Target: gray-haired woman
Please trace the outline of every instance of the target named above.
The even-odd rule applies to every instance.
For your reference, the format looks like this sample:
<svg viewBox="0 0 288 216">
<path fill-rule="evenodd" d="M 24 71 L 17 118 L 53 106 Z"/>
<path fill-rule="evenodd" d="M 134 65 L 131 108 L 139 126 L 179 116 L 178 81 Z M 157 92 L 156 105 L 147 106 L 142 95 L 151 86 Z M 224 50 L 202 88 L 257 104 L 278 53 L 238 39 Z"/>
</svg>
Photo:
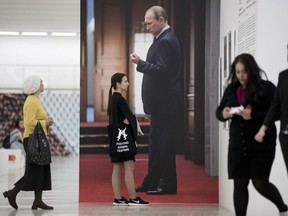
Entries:
<svg viewBox="0 0 288 216">
<path fill-rule="evenodd" d="M 39 208 L 52 211 L 53 207 L 48 205 L 43 202 L 42 197 L 42 191 L 47 190 L 51 190 L 51 177 L 50 164 L 41 166 L 29 163 L 27 156 L 24 176 L 18 181 L 14 185 L 16 186 L 12 189 L 4 192 L 3 194 L 5 198 L 8 198 L 9 203 L 13 208 L 18 209 L 18 206 L 16 202 L 16 197 L 20 191 L 34 191 L 34 201 L 32 205 L 32 209 L 35 210 Z M 53 124 L 53 119 L 46 116 L 46 112 L 40 101 L 39 96 L 44 90 L 43 82 L 40 77 L 33 75 L 27 78 L 24 82 L 24 93 L 28 94 L 23 107 L 24 130 L 23 141 L 25 151 L 27 154 L 27 148 L 29 139 L 29 135 L 32 134 L 38 121 L 41 123 L 44 132 L 47 136 L 48 132 L 48 128 Z"/>
</svg>

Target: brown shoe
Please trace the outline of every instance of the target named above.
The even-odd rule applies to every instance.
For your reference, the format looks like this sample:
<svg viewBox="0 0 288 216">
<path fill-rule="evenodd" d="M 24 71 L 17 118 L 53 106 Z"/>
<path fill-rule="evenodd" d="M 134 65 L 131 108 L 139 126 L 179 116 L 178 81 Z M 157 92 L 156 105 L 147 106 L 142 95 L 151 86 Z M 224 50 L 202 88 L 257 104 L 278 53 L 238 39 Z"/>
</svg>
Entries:
<svg viewBox="0 0 288 216">
<path fill-rule="evenodd" d="M 49 206 L 42 201 L 41 203 L 37 203 L 33 202 L 32 209 L 33 210 L 37 210 L 37 208 L 40 208 L 44 210 L 51 210 L 55 209 L 51 206 Z"/>
<path fill-rule="evenodd" d="M 12 196 L 9 192 L 10 191 L 5 191 L 4 193 L 3 191 L 3 196 L 6 198 L 8 198 L 9 203 L 14 209 L 18 209 L 18 207 L 16 201 L 16 196 Z"/>
</svg>

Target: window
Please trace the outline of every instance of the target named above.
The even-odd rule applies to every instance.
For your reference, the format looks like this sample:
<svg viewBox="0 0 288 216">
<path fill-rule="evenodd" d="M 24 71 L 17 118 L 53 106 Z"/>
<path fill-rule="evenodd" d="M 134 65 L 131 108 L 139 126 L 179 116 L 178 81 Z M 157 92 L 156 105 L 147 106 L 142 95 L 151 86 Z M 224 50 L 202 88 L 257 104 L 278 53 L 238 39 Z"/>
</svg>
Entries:
<svg viewBox="0 0 288 216">
<path fill-rule="evenodd" d="M 134 39 L 135 37 L 134 48 L 134 52 L 139 55 L 141 59 L 145 60 L 149 48 L 153 41 L 153 35 L 152 35 L 149 33 L 136 33 Z M 142 80 L 143 74 L 136 71 L 136 65 L 134 65 L 134 86 L 135 104 L 135 114 L 144 114 L 143 106 L 142 101 L 141 92 Z"/>
</svg>

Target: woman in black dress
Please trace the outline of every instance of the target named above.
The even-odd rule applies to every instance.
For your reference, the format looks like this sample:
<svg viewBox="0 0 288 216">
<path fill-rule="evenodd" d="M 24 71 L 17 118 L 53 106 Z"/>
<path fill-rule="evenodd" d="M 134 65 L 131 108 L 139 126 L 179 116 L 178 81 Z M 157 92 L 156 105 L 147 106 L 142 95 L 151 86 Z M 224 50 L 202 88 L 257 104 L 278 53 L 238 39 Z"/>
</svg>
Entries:
<svg viewBox="0 0 288 216">
<path fill-rule="evenodd" d="M 272 101 L 276 87 L 269 81 L 261 79 L 261 75 L 266 73 L 260 69 L 252 55 L 248 54 L 241 54 L 235 58 L 231 66 L 231 71 L 228 79 L 230 82 L 225 91 L 216 112 L 217 119 L 222 122 L 231 120 L 229 134 L 228 165 L 228 173 L 229 179 L 234 179 L 234 207 L 237 216 L 246 216 L 249 197 L 248 186 L 250 180 L 257 191 L 263 196 L 275 204 L 280 212 L 287 212 L 287 206 L 284 202 L 278 190 L 273 184 L 269 182 L 269 177 L 275 154 L 276 138 L 276 128 L 274 124 L 268 129 L 263 143 L 256 142 L 254 137 L 261 125 Z"/>
<path fill-rule="evenodd" d="M 111 157 L 111 162 L 113 163 L 112 184 L 114 195 L 114 200 L 113 205 L 148 205 L 149 203 L 143 200 L 138 196 L 136 195 L 134 179 L 134 170 L 135 160 L 134 155 L 129 157 Z M 128 104 L 122 95 L 123 92 L 127 91 L 129 84 L 126 75 L 122 73 L 115 73 L 111 78 L 111 85 L 109 93 L 108 106 L 107 113 L 109 117 L 109 124 L 111 125 L 114 123 L 120 123 L 131 124 L 133 131 L 134 140 L 136 141 L 137 137 L 137 121 L 136 117 L 129 108 Z M 130 197 L 129 201 L 124 197 L 122 196 L 121 189 L 121 171 L 124 167 L 125 173 L 125 182 L 128 193 Z"/>
</svg>

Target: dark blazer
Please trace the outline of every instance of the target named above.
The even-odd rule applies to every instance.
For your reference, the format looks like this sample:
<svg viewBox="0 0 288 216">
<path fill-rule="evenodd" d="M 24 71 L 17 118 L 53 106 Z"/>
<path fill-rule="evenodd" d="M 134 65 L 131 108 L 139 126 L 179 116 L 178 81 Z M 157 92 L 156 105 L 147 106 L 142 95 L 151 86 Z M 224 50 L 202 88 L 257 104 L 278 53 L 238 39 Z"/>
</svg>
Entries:
<svg viewBox="0 0 288 216">
<path fill-rule="evenodd" d="M 180 85 L 180 46 L 178 40 L 173 32 L 169 28 L 162 33 L 153 43 L 149 49 L 147 55 L 146 61 L 140 60 L 137 66 L 137 70 L 145 75 L 143 76 L 142 91 L 142 99 L 145 113 L 153 115 L 166 114 L 176 113 L 178 107 L 180 103 L 181 96 Z"/>
<path fill-rule="evenodd" d="M 264 125 L 268 126 L 275 121 L 280 119 L 281 122 L 280 131 L 285 130 L 286 125 L 288 120 L 288 91 L 287 93 L 288 87 L 288 69 L 283 71 L 279 74 L 277 87 L 272 104 L 266 116 L 264 121 Z"/>
<path fill-rule="evenodd" d="M 135 141 L 137 141 L 137 122 L 136 117 L 132 112 L 130 109 L 128 104 L 124 97 L 119 93 L 118 92 L 114 92 L 111 99 L 111 114 L 109 117 L 109 122 L 110 124 L 117 123 L 123 123 L 124 119 L 127 118 L 133 129 L 133 136 Z"/>
<path fill-rule="evenodd" d="M 261 144 L 257 142 L 254 138 L 262 124 L 266 114 L 272 102 L 275 90 L 274 84 L 269 81 L 265 81 L 263 80 L 260 85 L 256 91 L 258 95 L 259 99 L 258 101 L 246 101 L 243 106 L 251 105 L 253 109 L 251 113 L 252 120 L 245 120 L 241 117 L 237 115 L 233 115 L 230 125 L 229 136 L 229 150 L 238 150 L 242 151 L 244 147 L 244 149 L 264 149 L 275 148 L 276 142 L 276 127 L 273 123 L 267 132 L 264 140 Z M 221 100 L 219 105 L 216 110 L 216 116 L 219 121 L 227 121 L 223 117 L 222 111 L 226 107 L 235 107 L 240 106 L 237 98 L 236 91 L 239 85 L 239 84 L 234 83 L 229 85 L 228 85 Z"/>
<path fill-rule="evenodd" d="M 246 120 L 235 114 L 231 119 L 229 134 L 228 161 L 228 175 L 229 179 L 247 178 L 268 180 L 275 155 L 276 137 L 276 129 L 275 124 L 272 124 L 267 131 L 263 143 L 257 142 L 254 138 L 262 124 L 266 114 L 273 100 L 274 93 L 276 88 L 272 82 L 262 80 L 258 86 L 256 86 L 255 93 L 250 100 L 244 102 L 243 106 L 247 107 L 249 104 L 252 108 L 250 120 Z M 227 87 L 216 111 L 217 118 L 221 121 L 227 121 L 223 117 L 222 111 L 226 107 L 232 107 L 239 106 L 237 95 L 237 89 L 240 85 L 239 82 L 234 82 Z"/>
</svg>

